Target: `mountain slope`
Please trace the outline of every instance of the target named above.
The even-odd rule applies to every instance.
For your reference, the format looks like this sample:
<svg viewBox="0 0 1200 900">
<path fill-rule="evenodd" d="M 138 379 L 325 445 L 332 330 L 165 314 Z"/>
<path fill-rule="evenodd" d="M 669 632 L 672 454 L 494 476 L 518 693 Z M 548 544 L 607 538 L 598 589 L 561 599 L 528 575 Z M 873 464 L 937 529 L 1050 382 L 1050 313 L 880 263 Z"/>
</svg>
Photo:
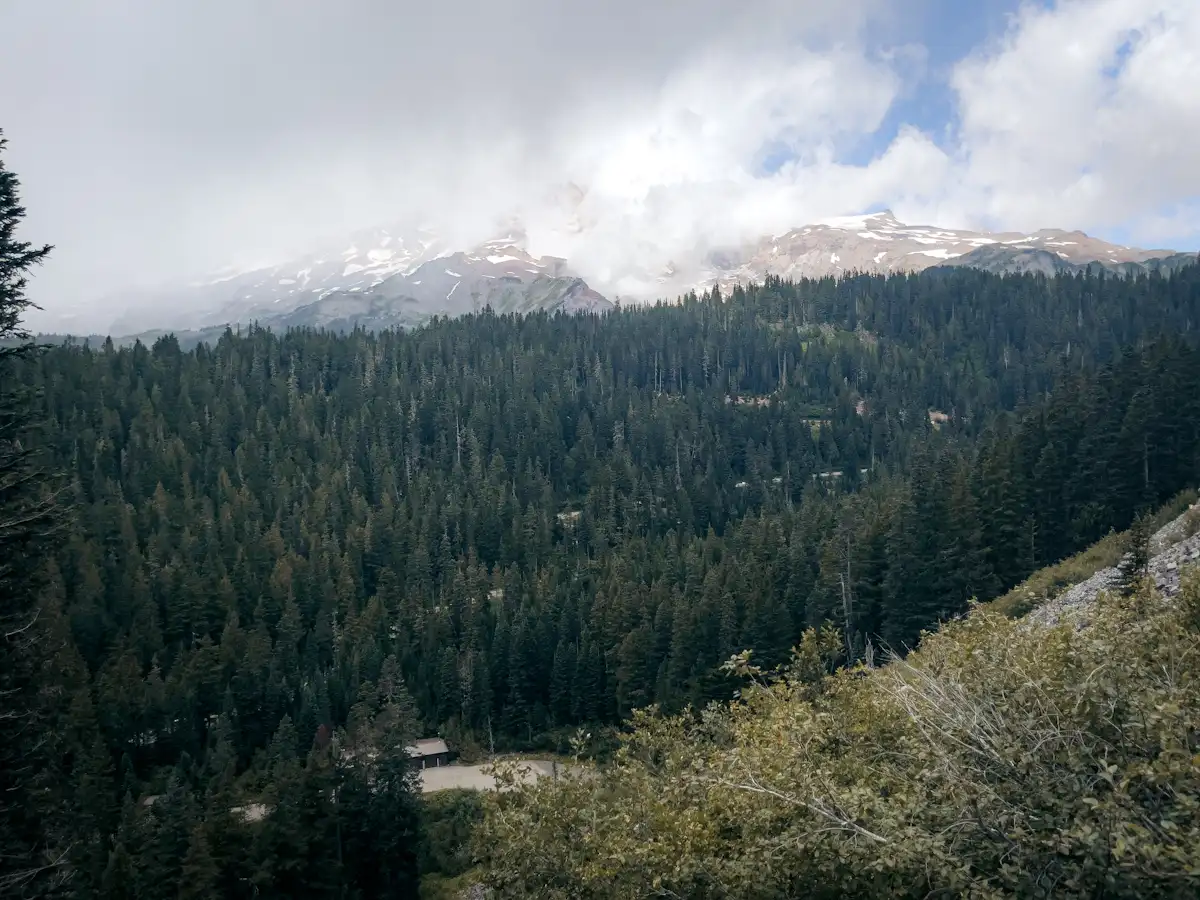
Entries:
<svg viewBox="0 0 1200 900">
<path fill-rule="evenodd" d="M 1118 275 L 1135 275 L 1156 272 L 1166 274 L 1197 261 L 1197 254 L 1171 253 L 1163 256 L 1138 259 L 1122 259 L 1115 262 L 1103 259 L 1086 259 L 1072 260 L 1042 247 L 1026 246 L 983 246 L 956 258 L 947 260 L 943 265 L 971 267 L 998 274 L 1035 273 L 1048 274 L 1108 271 Z M 1128 255 L 1142 252 L 1133 250 Z"/>
<path fill-rule="evenodd" d="M 939 265 L 964 265 L 997 273 L 1079 271 L 1092 266 L 1130 275 L 1160 267 L 1163 260 L 1195 261 L 1197 254 L 1179 254 L 1169 250 L 1143 250 L 1115 245 L 1076 231 L 1046 229 L 1031 233 L 988 233 L 901 223 L 889 210 L 867 215 L 840 218 L 798 228 L 776 237 L 764 238 L 735 252 L 725 251 L 708 254 L 697 281 L 703 288 L 715 283 L 724 290 L 770 275 L 788 279 L 840 276 L 854 271 L 881 274 L 921 271 Z"/>
<path fill-rule="evenodd" d="M 153 310 L 136 309 L 115 320 L 112 333 L 150 336 L 172 327 L 193 334 L 211 331 L 215 326 L 256 323 L 277 328 L 307 326 L 346 331 L 357 326 L 373 329 L 414 326 L 436 315 L 456 316 L 490 306 L 496 312 L 562 311 L 605 311 L 613 305 L 567 269 L 566 261 L 555 257 L 536 258 L 524 249 L 524 235 L 516 230 L 465 252 L 451 252 L 426 229 L 405 237 L 383 229 L 359 235 L 338 259 L 315 253 L 290 263 L 192 285 L 174 295 L 169 303 L 158 302 Z"/>
<path fill-rule="evenodd" d="M 746 684 L 736 702 L 674 719 L 651 712 L 636 717 L 612 763 L 585 777 L 567 776 L 485 799 L 486 818 L 475 836 L 483 864 L 474 876 L 501 897 L 524 897 L 552 879 L 564 895 L 616 900 L 654 883 L 663 896 L 981 897 L 1036 896 L 1194 897 L 1200 888 L 1200 768 L 1196 761 L 1200 673 L 1200 543 L 1193 536 L 1160 553 L 1151 564 L 1162 593 L 1149 584 L 1130 598 L 1092 593 L 1085 626 L 1056 628 L 1053 616 L 1039 623 L 1007 618 L 985 607 L 943 626 L 905 659 L 876 660 L 828 675 L 839 648 L 836 632 L 808 630 L 789 666 L 773 676 L 754 667 L 748 653 L 733 656 L 727 669 Z"/>
<path fill-rule="evenodd" d="M 246 322 L 309 304 L 327 291 L 367 289 L 395 274 L 409 272 L 446 251 L 439 238 L 426 228 L 418 228 L 405 235 L 398 229 L 377 228 L 352 234 L 347 247 L 341 251 L 333 248 L 307 253 L 282 264 L 216 273 L 211 279 L 117 296 L 106 301 L 125 310 L 111 323 L 111 333 L 117 335 L 162 328 L 194 328 L 228 322 Z"/>
<path fill-rule="evenodd" d="M 325 291 L 315 300 L 281 315 L 266 317 L 264 323 L 286 327 L 300 325 L 330 328 L 413 326 L 435 315 L 457 316 L 490 307 L 498 313 L 563 310 L 568 312 L 601 311 L 612 307 L 608 301 L 566 270 L 565 261 L 553 258 L 537 259 L 511 242 L 493 241 L 471 253 L 455 253 L 430 260 L 410 271 L 398 272 L 367 287 Z"/>
<path fill-rule="evenodd" d="M 1174 270 L 1196 260 L 1196 254 L 1123 247 L 1078 232 L 1049 229 L 1028 233 L 991 233 L 904 224 L 888 210 L 871 214 L 832 219 L 733 247 L 710 248 L 655 262 L 657 248 L 640 241 L 622 265 L 593 263 L 596 237 L 574 218 L 567 223 L 566 253 L 580 261 L 539 254 L 515 217 L 497 237 L 468 250 L 450 245 L 431 228 L 366 230 L 353 235 L 345 249 L 307 253 L 285 263 L 230 273 L 179 287 L 123 295 L 103 302 L 126 310 L 112 322 L 108 332 L 115 335 L 153 334 L 165 330 L 200 332 L 220 326 L 255 322 L 274 327 L 305 325 L 333 328 L 411 327 L 436 315 L 452 316 L 489 306 L 502 313 L 538 310 L 603 311 L 613 307 L 607 298 L 647 302 L 720 287 L 724 291 L 774 276 L 786 279 L 837 277 L 854 272 L 884 274 L 921 271 L 936 266 L 972 267 L 1000 274 L 1026 272 L 1046 274 L 1107 271 L 1122 275 Z"/>
</svg>

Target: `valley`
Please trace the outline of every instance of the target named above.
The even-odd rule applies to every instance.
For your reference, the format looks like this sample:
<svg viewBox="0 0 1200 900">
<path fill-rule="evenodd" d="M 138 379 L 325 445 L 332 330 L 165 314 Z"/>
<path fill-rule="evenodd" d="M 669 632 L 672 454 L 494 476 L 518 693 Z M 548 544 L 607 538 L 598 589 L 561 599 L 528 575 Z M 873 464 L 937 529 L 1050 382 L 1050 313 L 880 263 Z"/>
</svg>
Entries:
<svg viewBox="0 0 1200 900">
<path fill-rule="evenodd" d="M 389 4 L 128 3 L 119 11 L 0 3 L 0 104 L 17 153 L 0 132 L 0 824 L 0 896 L 17 900 L 446 900 L 1179 898 L 1200 895 L 1200 190 L 1191 153 L 1200 103 L 1186 74 L 1200 30 L 1195 2 L 1084 0 L 963 5 L 717 3 L 444 7 Z"/>
<path fill-rule="evenodd" d="M 658 305 L 573 313 L 471 311 L 397 331 L 245 328 L 187 348 L 172 334 L 126 346 L 65 344 L 9 364 L 13 378 L 32 389 L 44 424 L 34 445 L 59 476 L 73 515 L 38 555 L 36 605 L 58 690 L 39 700 L 62 760 L 65 819 L 46 811 L 41 828 L 64 837 L 88 821 L 112 836 L 112 850 L 80 851 L 74 868 L 127 879 L 179 879 L 203 850 L 210 889 L 237 897 L 248 879 L 312 885 L 352 852 L 356 884 L 389 877 L 383 861 L 419 848 L 408 835 L 445 828 L 452 858 L 428 875 L 539 879 L 523 840 L 560 846 L 536 828 L 495 836 L 476 868 L 466 841 L 526 815 L 564 816 L 610 802 L 591 781 L 554 777 L 496 793 L 486 772 L 466 764 L 413 772 L 402 749 L 414 738 L 436 736 L 465 758 L 574 759 L 638 786 L 628 753 L 712 703 L 738 717 L 747 664 L 767 674 L 818 651 L 829 673 L 926 646 L 929 629 L 953 627 L 977 602 L 1000 598 L 1045 566 L 1068 558 L 1200 481 L 1200 354 L 1193 342 L 1200 309 L 1200 266 L 1128 279 L 1089 271 L 1001 276 L 967 267 L 764 283 Z M 685 788 L 667 776 L 663 802 Z M 221 811 L 266 809 L 250 819 Z"/>
</svg>

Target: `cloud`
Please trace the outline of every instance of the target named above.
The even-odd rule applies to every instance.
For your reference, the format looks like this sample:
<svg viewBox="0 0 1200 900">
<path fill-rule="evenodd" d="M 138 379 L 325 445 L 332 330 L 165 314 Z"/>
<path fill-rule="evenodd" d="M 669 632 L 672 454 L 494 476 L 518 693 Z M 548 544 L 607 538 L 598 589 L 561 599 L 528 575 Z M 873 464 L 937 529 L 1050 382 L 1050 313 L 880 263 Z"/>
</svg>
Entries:
<svg viewBox="0 0 1200 900">
<path fill-rule="evenodd" d="M 960 63 L 951 80 L 960 102 L 959 154 L 962 177 L 960 206 L 973 205 L 975 218 L 1005 227 L 1028 229 L 1055 224 L 1096 229 L 1124 228 L 1136 240 L 1196 235 L 1200 179 L 1195 150 L 1200 141 L 1200 5 L 1194 0 L 1063 0 L 1052 8 L 1025 6 L 1002 39 Z"/>
<path fill-rule="evenodd" d="M 1200 173 L 1189 154 L 1200 136 L 1200 5 L 1193 0 L 1069 0 L 1019 9 L 1002 32 L 951 67 L 932 67 L 911 25 L 915 7 L 885 0 L 692 0 L 422 4 L 381 0 L 210 0 L 203 4 L 80 0 L 59 4 L 6 4 L 0 8 L 0 119 L 11 142 L 7 164 L 23 178 L 29 239 L 53 241 L 58 249 L 32 290 L 50 313 L 131 285 L 183 280 L 223 266 L 278 259 L 370 225 L 424 219 L 458 242 L 483 237 L 507 214 L 523 215 L 535 251 L 568 255 L 583 274 L 607 289 L 638 293 L 668 260 L 831 216 L 889 205 L 903 219 L 961 226 L 1123 228 L 1138 240 L 1175 240 L 1195 232 Z M 921 128 L 893 121 L 897 109 L 944 76 L 957 118 Z M 118 310 L 86 305 L 80 321 L 103 326 Z M 564 203 L 568 182 L 584 190 Z"/>
<path fill-rule="evenodd" d="M 901 85 L 889 66 L 847 46 L 816 52 L 796 48 L 776 56 L 745 59 L 735 51 L 713 52 L 692 60 L 635 110 L 604 112 L 585 108 L 568 117 L 555 144 L 556 178 L 575 182 L 587 191 L 577 213 L 585 228 L 573 239 L 553 235 L 556 209 L 527 210 L 532 239 L 549 251 L 569 255 L 577 267 L 603 281 L 626 269 L 657 271 L 669 259 L 704 246 L 723 245 L 791 227 L 811 216 L 835 214 L 846 204 L 871 200 L 836 196 L 837 188 L 821 181 L 840 172 L 836 162 L 840 147 L 877 128 Z M 768 147 L 776 153 L 783 147 L 792 159 L 771 176 L 762 175 L 761 162 Z"/>
<path fill-rule="evenodd" d="M 721 131 L 708 157 L 692 156 L 691 180 L 707 183 L 752 151 L 732 129 L 772 102 L 786 106 L 788 98 L 762 79 L 791 72 L 785 61 L 799 53 L 809 71 L 793 89 L 832 90 L 815 54 L 858 40 L 862 25 L 883 0 L 845 0 L 834 9 L 819 0 L 612 0 L 603 4 L 547 0 L 429 3 L 382 0 L 210 0 L 198 5 L 150 0 L 65 1 L 0 5 L 0 116 L 11 142 L 8 163 L 23 179 L 29 236 L 54 241 L 57 252 L 33 285 L 35 296 L 48 307 L 96 296 L 124 285 L 187 277 L 224 265 L 277 257 L 359 227 L 419 214 L 470 233 L 570 175 L 599 184 L 592 196 L 601 196 L 641 158 L 664 171 L 688 162 L 678 156 L 689 104 Z M 659 114 L 665 140 L 677 142 L 653 159 L 638 155 Z M 708 88 L 721 89 L 725 103 L 748 103 L 736 121 L 703 104 Z M 825 118 L 790 124 L 801 140 L 829 119 L 826 99 L 804 104 Z"/>
</svg>

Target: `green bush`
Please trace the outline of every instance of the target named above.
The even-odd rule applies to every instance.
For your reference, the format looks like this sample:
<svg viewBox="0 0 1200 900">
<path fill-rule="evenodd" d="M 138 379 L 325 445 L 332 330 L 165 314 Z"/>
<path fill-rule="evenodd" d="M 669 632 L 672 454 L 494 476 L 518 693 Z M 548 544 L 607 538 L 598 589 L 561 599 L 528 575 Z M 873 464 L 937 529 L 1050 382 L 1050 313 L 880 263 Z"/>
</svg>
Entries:
<svg viewBox="0 0 1200 900">
<path fill-rule="evenodd" d="M 1170 605 L 1146 590 L 1128 599 L 1101 597 L 1089 628 L 1034 628 L 985 608 L 949 625 L 903 661 L 821 677 L 809 653 L 783 677 L 770 682 L 742 662 L 752 679 L 736 704 L 678 717 L 639 713 L 614 762 L 592 778 L 566 778 L 491 796 L 477 837 L 483 876 L 501 897 L 926 897 L 1196 897 L 1200 888 L 1200 580 L 1190 573 L 1180 596 Z"/>
<path fill-rule="evenodd" d="M 423 875 L 434 874 L 452 878 L 460 875 L 471 868 L 470 843 L 473 832 L 483 816 L 483 807 L 480 792 L 472 790 L 456 789 L 425 794 L 422 798 L 422 843 L 420 851 L 420 870 Z"/>
</svg>

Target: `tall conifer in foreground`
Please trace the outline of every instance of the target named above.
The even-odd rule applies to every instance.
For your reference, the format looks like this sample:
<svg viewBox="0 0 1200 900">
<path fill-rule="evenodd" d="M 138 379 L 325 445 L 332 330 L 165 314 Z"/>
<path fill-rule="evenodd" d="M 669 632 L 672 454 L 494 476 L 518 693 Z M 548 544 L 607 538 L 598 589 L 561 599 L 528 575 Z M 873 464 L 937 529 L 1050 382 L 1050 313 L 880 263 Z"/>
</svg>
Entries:
<svg viewBox="0 0 1200 900">
<path fill-rule="evenodd" d="M 13 369 L 37 350 L 21 320 L 31 304 L 25 294 L 29 270 L 48 256 L 51 246 L 37 247 L 17 239 L 17 229 L 26 212 L 19 202 L 17 177 L 4 166 L 3 153 L 7 143 L 0 131 L 0 721 L 5 733 L 0 745 L 0 893 L 13 897 L 39 893 L 38 884 L 65 868 L 64 856 L 47 847 L 47 825 L 34 807 L 34 781 L 38 773 L 40 741 L 36 711 L 36 680 L 39 656 L 45 652 L 32 577 L 39 564 L 33 545 L 47 533 L 55 508 L 28 434 L 33 425 L 32 394 L 21 385 Z"/>
</svg>

